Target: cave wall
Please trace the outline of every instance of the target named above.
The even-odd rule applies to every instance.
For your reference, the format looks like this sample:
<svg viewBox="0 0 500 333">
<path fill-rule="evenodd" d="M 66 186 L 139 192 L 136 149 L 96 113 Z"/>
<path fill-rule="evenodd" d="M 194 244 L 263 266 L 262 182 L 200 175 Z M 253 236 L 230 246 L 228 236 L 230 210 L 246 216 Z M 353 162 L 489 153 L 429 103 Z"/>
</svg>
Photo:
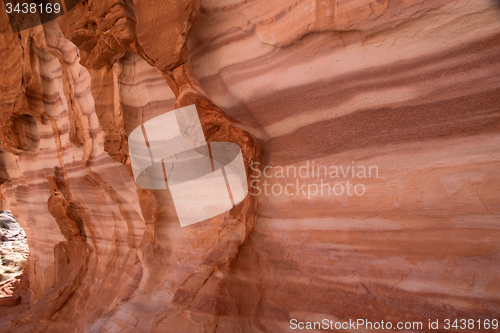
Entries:
<svg viewBox="0 0 500 333">
<path fill-rule="evenodd" d="M 0 172 L 3 209 L 10 208 L 26 232 L 31 253 L 25 269 L 30 281 L 30 307 L 3 330 L 7 332 L 166 332 L 283 332 L 289 330 L 289 320 L 360 319 L 395 321 L 453 318 L 492 318 L 500 316 L 500 215 L 500 8 L 496 1 L 371 1 L 166 1 L 81 1 L 70 13 L 44 25 L 13 34 L 2 11 L 0 36 L 1 134 Z M 258 161 L 262 167 L 318 165 L 333 166 L 377 166 L 379 176 L 361 180 L 367 191 L 362 195 L 252 195 L 227 214 L 184 228 L 179 226 L 169 191 L 140 189 L 133 181 L 126 137 L 134 128 L 158 115 L 195 102 L 208 141 L 235 141 L 242 149 L 250 180 L 267 180 L 271 185 L 321 184 L 319 176 L 299 179 L 257 177 L 250 164 Z"/>
</svg>

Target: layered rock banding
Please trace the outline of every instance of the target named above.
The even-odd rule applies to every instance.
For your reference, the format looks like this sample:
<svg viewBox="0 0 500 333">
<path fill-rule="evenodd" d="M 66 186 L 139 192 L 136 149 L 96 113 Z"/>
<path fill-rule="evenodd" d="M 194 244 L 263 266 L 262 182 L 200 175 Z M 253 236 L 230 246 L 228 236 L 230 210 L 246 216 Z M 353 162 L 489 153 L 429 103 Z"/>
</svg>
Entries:
<svg viewBox="0 0 500 333">
<path fill-rule="evenodd" d="M 2 332 L 288 332 L 292 317 L 302 321 L 363 319 L 391 321 L 457 318 L 500 318 L 499 218 L 500 208 L 500 9 L 495 1 L 303 1 L 299 2 L 127 1 L 105 1 L 80 1 L 71 11 L 53 21 L 19 33 L 12 34 L 5 11 L 0 14 L 1 149 L 0 166 L 2 208 L 11 210 L 26 231 L 30 252 L 25 271 L 29 281 L 29 296 L 0 308 Z M 251 195 L 226 214 L 183 229 L 179 226 L 169 190 L 146 190 L 135 185 L 130 164 L 128 136 L 133 129 L 160 114 L 195 103 L 207 142 L 234 142 L 241 148 L 249 179 L 267 180 L 272 185 L 335 183 L 340 180 L 317 177 L 267 178 L 250 168 L 253 161 L 265 166 L 301 167 L 305 165 L 342 166 L 377 166 L 377 177 L 349 180 L 365 185 L 364 195 Z"/>
</svg>

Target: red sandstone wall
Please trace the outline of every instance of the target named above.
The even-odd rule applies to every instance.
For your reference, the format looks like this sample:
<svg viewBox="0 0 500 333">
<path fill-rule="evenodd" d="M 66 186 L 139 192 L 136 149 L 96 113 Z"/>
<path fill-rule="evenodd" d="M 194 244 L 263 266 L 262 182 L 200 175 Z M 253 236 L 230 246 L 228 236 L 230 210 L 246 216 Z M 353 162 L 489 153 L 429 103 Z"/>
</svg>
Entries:
<svg viewBox="0 0 500 333">
<path fill-rule="evenodd" d="M 288 332 L 292 318 L 304 321 L 364 319 L 391 321 L 457 318 L 500 319 L 500 108 L 500 9 L 495 1 L 373 1 L 254 1 L 86 1 L 55 21 L 13 35 L 4 12 L 0 14 L 1 151 L 0 167 L 2 206 L 10 208 L 27 233 L 30 250 L 26 271 L 30 280 L 30 299 L 24 298 L 16 318 L 3 332 Z M 183 229 L 179 226 L 169 191 L 140 189 L 133 182 L 126 136 L 138 125 L 160 114 L 195 102 L 208 141 L 233 141 L 241 146 L 250 177 L 250 163 L 258 161 L 275 176 L 248 179 L 281 186 L 322 185 L 319 177 L 276 178 L 277 167 L 331 166 L 377 166 L 377 177 L 350 180 L 365 187 L 364 195 L 251 195 L 230 213 Z M 342 180 L 328 179 L 332 186 Z"/>
</svg>

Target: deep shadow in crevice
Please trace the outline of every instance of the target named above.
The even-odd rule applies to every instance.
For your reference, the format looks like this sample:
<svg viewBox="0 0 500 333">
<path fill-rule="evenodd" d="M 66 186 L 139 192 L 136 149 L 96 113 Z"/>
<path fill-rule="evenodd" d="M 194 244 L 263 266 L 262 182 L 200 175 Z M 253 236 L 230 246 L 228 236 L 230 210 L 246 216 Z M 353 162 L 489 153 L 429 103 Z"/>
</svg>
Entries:
<svg viewBox="0 0 500 333">
<path fill-rule="evenodd" d="M 38 126 L 37 121 L 34 117 L 26 114 L 22 114 L 22 115 L 10 117 L 7 123 L 6 127 L 8 127 L 7 133 L 10 133 L 9 138 L 11 142 L 12 147 L 20 152 L 24 152 L 30 154 L 37 154 L 39 150 L 39 143 L 40 139 Z"/>
</svg>

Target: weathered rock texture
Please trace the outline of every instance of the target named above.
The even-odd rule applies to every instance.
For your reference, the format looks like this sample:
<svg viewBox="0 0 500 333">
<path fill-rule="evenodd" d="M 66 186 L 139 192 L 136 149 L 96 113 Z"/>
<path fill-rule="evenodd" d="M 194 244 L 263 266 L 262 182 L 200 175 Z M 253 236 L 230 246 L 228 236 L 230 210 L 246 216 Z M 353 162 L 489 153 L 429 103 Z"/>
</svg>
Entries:
<svg viewBox="0 0 500 333">
<path fill-rule="evenodd" d="M 290 320 L 344 320 L 361 318 L 387 321 L 468 318 L 500 318 L 500 4 L 487 0 L 380 0 L 233 1 L 83 0 L 69 13 L 40 27 L 13 34 L 2 10 L 0 28 L 1 138 L 0 167 L 2 208 L 11 210 L 26 231 L 30 252 L 26 267 L 30 292 L 29 303 L 11 307 L 2 322 L 4 332 L 288 332 Z M 378 166 L 378 177 L 361 180 L 367 189 L 365 195 L 251 195 L 226 215 L 184 228 L 179 227 L 169 191 L 138 189 L 132 178 L 126 137 L 136 127 L 161 113 L 195 103 L 208 141 L 231 141 L 241 146 L 250 177 L 252 161 L 267 166 L 342 165 Z M 296 179 L 268 178 L 270 184 L 296 184 Z M 319 178 L 299 179 L 301 184 L 321 184 Z"/>
<path fill-rule="evenodd" d="M 10 291 L 9 288 L 3 286 L 4 282 L 21 274 L 22 270 L 22 265 L 26 260 L 29 253 L 29 249 L 27 243 L 26 236 L 24 231 L 9 211 L 0 211 L 0 282 L 2 286 L 0 288 L 0 296 L 10 295 Z"/>
</svg>

